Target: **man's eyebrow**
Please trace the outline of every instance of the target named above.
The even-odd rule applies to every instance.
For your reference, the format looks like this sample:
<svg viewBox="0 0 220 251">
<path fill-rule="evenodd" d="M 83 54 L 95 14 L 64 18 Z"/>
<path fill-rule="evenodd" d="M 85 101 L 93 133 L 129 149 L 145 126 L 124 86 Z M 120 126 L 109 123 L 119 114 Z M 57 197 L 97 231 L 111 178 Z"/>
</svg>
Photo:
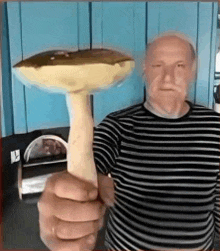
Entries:
<svg viewBox="0 0 220 251">
<path fill-rule="evenodd" d="M 165 62 L 162 60 L 153 60 L 155 59 L 151 60 L 150 64 L 161 63 Z M 186 60 L 179 60 L 175 62 L 172 64 L 181 63 L 185 63 L 186 64 L 187 63 Z"/>
<path fill-rule="evenodd" d="M 153 63 L 163 63 L 163 60 L 156 60 L 154 59 L 150 61 Z"/>
<path fill-rule="evenodd" d="M 186 63 L 186 61 L 184 60 L 180 60 L 175 63 Z"/>
</svg>

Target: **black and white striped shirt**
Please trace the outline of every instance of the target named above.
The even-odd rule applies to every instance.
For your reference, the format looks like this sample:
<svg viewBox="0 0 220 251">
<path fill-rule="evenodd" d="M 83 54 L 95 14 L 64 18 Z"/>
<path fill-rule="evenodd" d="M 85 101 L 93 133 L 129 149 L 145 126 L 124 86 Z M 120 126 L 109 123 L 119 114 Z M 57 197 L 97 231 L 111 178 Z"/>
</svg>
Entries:
<svg viewBox="0 0 220 251">
<path fill-rule="evenodd" d="M 208 108 L 190 103 L 190 111 L 182 117 L 177 119 L 169 119 L 156 116 L 146 109 L 142 103 L 110 114 L 95 128 L 94 143 L 94 149 L 95 161 L 99 172 L 106 174 L 110 173 L 114 180 L 116 201 L 115 205 L 110 211 L 106 234 L 105 243 L 108 250 L 213 250 L 214 235 L 219 233 L 219 152 L 220 126 L 219 115 Z"/>
</svg>

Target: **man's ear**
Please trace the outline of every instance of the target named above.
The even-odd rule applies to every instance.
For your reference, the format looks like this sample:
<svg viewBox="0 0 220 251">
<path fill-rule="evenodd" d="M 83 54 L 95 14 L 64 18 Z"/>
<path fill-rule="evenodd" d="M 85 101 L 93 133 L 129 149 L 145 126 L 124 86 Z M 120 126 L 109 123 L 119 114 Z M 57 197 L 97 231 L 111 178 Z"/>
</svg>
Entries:
<svg viewBox="0 0 220 251">
<path fill-rule="evenodd" d="M 190 83 L 191 82 L 192 83 L 196 80 L 197 74 L 197 65 L 198 63 L 196 58 L 192 64 L 191 79 Z"/>
</svg>

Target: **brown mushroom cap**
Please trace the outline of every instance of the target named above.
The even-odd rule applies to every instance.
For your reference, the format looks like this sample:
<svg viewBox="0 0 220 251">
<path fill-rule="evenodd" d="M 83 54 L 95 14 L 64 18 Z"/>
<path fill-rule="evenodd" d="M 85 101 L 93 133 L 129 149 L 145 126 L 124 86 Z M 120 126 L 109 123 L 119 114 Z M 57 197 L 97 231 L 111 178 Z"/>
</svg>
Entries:
<svg viewBox="0 0 220 251">
<path fill-rule="evenodd" d="M 37 54 L 14 65 L 14 68 L 20 77 L 27 80 L 27 83 L 40 87 L 45 88 L 53 92 L 59 92 L 63 93 L 68 92 L 84 92 L 89 93 L 102 88 L 121 81 L 129 74 L 134 67 L 134 62 L 133 58 L 118 51 L 106 49 L 91 49 L 93 50 L 69 51 L 60 50 L 54 51 L 49 51 Z"/>
<path fill-rule="evenodd" d="M 48 65 L 77 65 L 101 63 L 105 64 L 109 64 L 113 65 L 120 62 L 127 61 L 133 61 L 133 58 L 120 52 L 114 50 L 104 49 L 93 49 L 91 50 L 84 50 L 74 51 L 60 50 L 48 51 L 41 53 L 37 54 L 14 65 L 14 67 L 40 67 Z"/>
</svg>

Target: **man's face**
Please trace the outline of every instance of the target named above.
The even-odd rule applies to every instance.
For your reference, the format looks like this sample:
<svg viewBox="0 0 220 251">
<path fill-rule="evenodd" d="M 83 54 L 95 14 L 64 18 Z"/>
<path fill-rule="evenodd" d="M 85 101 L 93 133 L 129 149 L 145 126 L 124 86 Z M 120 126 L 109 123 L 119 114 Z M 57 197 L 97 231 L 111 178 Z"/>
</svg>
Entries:
<svg viewBox="0 0 220 251">
<path fill-rule="evenodd" d="M 165 37 L 157 40 L 151 46 L 148 51 L 145 63 L 145 73 L 147 80 L 148 86 L 147 87 L 148 98 L 150 98 L 151 102 L 162 103 L 166 102 L 166 106 L 172 103 L 172 101 L 179 102 L 184 102 L 187 95 L 190 82 L 193 80 L 195 72 L 194 73 L 192 56 L 189 44 L 186 42 L 176 37 Z"/>
</svg>

